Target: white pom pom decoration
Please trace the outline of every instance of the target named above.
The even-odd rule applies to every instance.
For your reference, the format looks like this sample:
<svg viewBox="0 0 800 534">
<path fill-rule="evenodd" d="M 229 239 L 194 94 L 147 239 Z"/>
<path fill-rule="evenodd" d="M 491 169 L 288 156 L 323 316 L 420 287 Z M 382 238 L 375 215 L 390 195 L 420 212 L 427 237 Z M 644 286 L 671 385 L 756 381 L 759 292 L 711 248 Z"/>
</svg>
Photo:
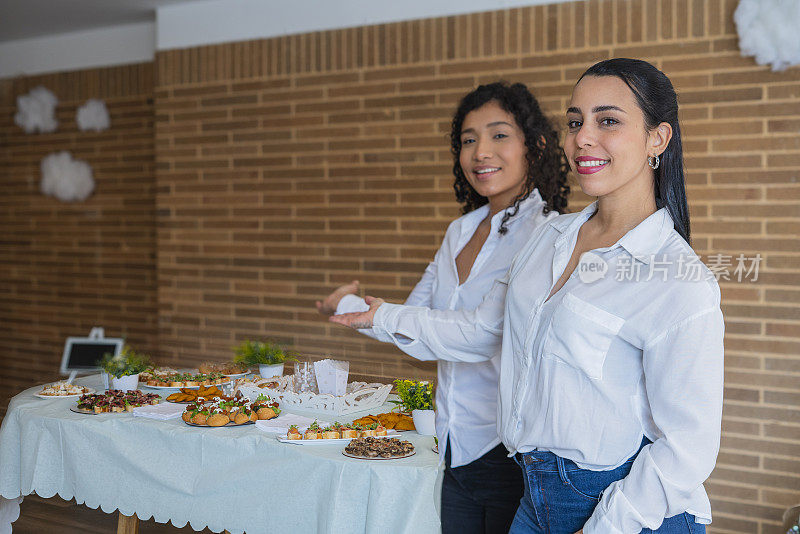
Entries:
<svg viewBox="0 0 800 534">
<path fill-rule="evenodd" d="M 67 150 L 50 154 L 41 161 L 41 170 L 42 176 L 40 187 L 43 194 L 55 197 L 63 202 L 82 201 L 89 197 L 95 186 L 91 168 L 86 162 L 74 159 Z"/>
<path fill-rule="evenodd" d="M 33 133 L 37 132 L 48 133 L 56 131 L 58 124 L 55 114 L 55 109 L 59 99 L 50 91 L 42 86 L 38 86 L 25 95 L 17 96 L 17 103 L 18 110 L 14 118 L 15 123 L 19 126 L 27 133 Z"/>
<path fill-rule="evenodd" d="M 773 71 L 781 71 L 791 66 L 800 64 L 800 38 L 797 31 L 800 26 L 800 0 L 741 0 L 734 14 L 734 18 L 739 36 L 739 46 L 743 56 L 755 56 L 756 63 L 760 65 L 770 64 Z"/>
<path fill-rule="evenodd" d="M 98 132 L 106 130 L 110 127 L 110 117 L 104 101 L 96 99 L 89 99 L 86 103 L 77 110 L 76 120 L 79 130 L 84 131 L 94 131 Z"/>
</svg>

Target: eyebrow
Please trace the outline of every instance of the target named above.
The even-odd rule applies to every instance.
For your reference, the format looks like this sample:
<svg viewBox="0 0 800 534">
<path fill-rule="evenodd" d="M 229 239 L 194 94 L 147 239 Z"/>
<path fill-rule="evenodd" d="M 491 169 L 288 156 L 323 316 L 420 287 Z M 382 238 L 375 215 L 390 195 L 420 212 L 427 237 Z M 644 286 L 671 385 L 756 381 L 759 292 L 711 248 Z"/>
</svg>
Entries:
<svg viewBox="0 0 800 534">
<path fill-rule="evenodd" d="M 510 127 L 514 127 L 510 123 L 503 121 L 496 121 L 498 122 L 494 122 L 487 124 L 487 127 L 493 127 L 501 125 L 505 125 Z M 466 133 L 475 133 L 475 129 L 473 128 L 468 128 L 461 131 L 461 135 L 465 134 Z"/>
<path fill-rule="evenodd" d="M 601 113 L 605 111 L 618 111 L 623 113 L 627 113 L 625 111 L 617 106 L 611 105 L 603 105 L 601 106 L 597 106 L 592 109 L 592 113 Z M 566 112 L 567 114 L 571 113 L 582 114 L 580 108 L 576 107 L 569 107 Z"/>
</svg>

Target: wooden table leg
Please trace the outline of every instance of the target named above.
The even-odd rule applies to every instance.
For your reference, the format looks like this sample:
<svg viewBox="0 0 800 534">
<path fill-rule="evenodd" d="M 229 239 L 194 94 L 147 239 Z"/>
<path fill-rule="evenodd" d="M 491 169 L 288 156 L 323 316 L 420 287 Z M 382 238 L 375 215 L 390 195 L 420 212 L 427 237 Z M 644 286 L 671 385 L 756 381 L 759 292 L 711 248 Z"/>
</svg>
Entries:
<svg viewBox="0 0 800 534">
<path fill-rule="evenodd" d="M 135 514 L 131 516 L 127 516 L 119 512 L 118 515 L 118 521 L 117 534 L 138 534 L 139 520 Z"/>
</svg>

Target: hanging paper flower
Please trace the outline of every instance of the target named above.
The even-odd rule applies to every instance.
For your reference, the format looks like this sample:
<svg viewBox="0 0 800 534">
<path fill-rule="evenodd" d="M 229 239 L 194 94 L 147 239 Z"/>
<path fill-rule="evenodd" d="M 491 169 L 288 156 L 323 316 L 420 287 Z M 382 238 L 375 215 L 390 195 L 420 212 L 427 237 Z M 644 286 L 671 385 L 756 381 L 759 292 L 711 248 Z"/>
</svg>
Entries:
<svg viewBox="0 0 800 534">
<path fill-rule="evenodd" d="M 48 133 L 56 131 L 58 124 L 55 114 L 55 110 L 58 100 L 54 94 L 43 86 L 38 86 L 25 95 L 17 96 L 17 103 L 18 110 L 14 118 L 15 123 L 19 126 L 27 133 L 33 133 L 37 132 Z"/>
<path fill-rule="evenodd" d="M 77 110 L 76 119 L 78 127 L 81 131 L 102 131 L 107 130 L 110 126 L 110 116 L 104 101 L 96 99 L 89 99 L 86 103 Z"/>
<path fill-rule="evenodd" d="M 86 199 L 92 193 L 95 184 L 92 174 L 92 169 L 86 162 L 74 159 L 67 150 L 47 155 L 41 162 L 41 179 L 40 188 L 43 194 L 55 197 L 64 202 L 81 201 Z"/>
<path fill-rule="evenodd" d="M 797 34 L 800 23 L 800 0 L 741 0 L 734 14 L 734 18 L 739 36 L 739 46 L 743 56 L 755 56 L 756 62 L 760 65 L 770 64 L 774 71 L 784 70 L 788 67 L 800 64 L 800 39 Z"/>
</svg>

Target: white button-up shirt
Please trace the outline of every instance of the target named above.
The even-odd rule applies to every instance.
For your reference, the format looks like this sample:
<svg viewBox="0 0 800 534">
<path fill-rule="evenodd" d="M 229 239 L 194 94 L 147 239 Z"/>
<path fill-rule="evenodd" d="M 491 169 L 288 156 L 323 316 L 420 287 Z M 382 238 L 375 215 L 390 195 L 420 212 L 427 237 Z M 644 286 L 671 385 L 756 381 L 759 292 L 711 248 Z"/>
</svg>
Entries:
<svg viewBox="0 0 800 534">
<path fill-rule="evenodd" d="M 547 450 L 576 462 L 582 468 L 601 470 L 615 469 L 636 452 L 644 436 L 654 442 L 641 449 L 628 476 L 608 486 L 583 532 L 589 533 L 637 533 L 644 528 L 656 529 L 664 518 L 687 511 L 701 523 L 711 523 L 710 503 L 702 484 L 714 468 L 719 446 L 723 392 L 723 322 L 717 281 L 676 231 L 666 208 L 657 211 L 611 246 L 586 253 L 564 286 L 546 301 L 570 259 L 580 227 L 597 210 L 594 203 L 579 213 L 559 216 L 541 227 L 515 258 L 507 275 L 498 281 L 476 311 L 449 312 L 385 304 L 375 313 L 374 330 L 397 338 L 403 351 L 420 359 L 441 358 L 453 361 L 476 361 L 502 343 L 498 430 L 503 443 L 513 452 Z"/>
<path fill-rule="evenodd" d="M 545 203 L 535 189 L 528 199 L 520 203 L 519 212 L 506 222 L 507 232 L 504 236 L 498 232 L 505 211 L 498 212 L 491 218 L 491 230 L 473 264 L 467 279 L 459 286 L 456 258 L 475 232 L 479 224 L 490 212 L 487 204 L 450 223 L 440 248 L 406 301 L 406 305 L 445 310 L 471 310 L 477 307 L 492 287 L 495 280 L 505 275 L 513 258 L 526 242 L 537 227 L 558 215 L 555 211 L 546 215 L 542 213 Z M 477 354 L 472 360 L 479 363 L 465 363 L 454 361 L 439 361 L 436 397 L 436 427 L 442 459 L 449 439 L 451 448 L 451 467 L 467 465 L 501 443 L 497 433 L 497 391 L 500 365 L 499 345 L 490 348 L 488 352 Z M 368 309 L 362 298 L 349 294 L 341 300 L 337 308 L 337 314 Z M 394 342 L 393 338 L 371 329 L 359 331 L 381 341 Z"/>
</svg>

